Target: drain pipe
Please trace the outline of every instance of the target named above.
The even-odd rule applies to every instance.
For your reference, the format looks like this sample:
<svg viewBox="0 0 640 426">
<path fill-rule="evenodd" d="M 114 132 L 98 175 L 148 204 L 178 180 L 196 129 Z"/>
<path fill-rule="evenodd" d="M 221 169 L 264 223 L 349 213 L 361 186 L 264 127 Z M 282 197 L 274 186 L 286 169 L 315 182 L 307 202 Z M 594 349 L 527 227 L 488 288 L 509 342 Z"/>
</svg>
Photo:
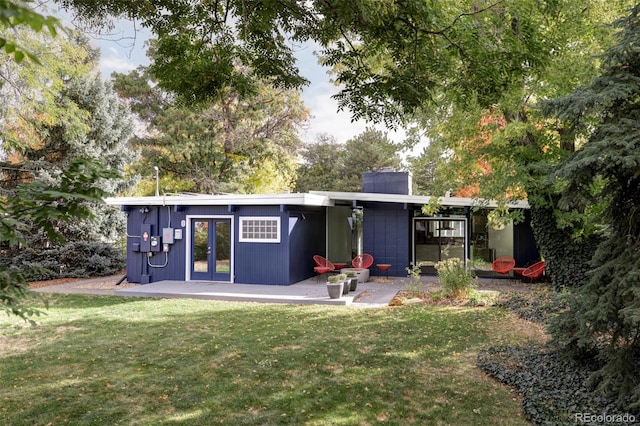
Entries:
<svg viewBox="0 0 640 426">
<path fill-rule="evenodd" d="M 117 286 L 121 284 L 127 277 L 127 275 L 124 275 L 123 277 L 119 279 L 119 280 L 115 285 Z"/>
</svg>

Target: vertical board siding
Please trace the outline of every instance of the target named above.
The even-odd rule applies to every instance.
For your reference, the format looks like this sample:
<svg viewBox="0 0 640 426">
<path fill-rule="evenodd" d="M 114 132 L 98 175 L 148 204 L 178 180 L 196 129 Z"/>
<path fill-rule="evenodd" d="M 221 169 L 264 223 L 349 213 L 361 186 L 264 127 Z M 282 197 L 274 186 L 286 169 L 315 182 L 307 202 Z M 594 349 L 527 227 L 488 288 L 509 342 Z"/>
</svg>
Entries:
<svg viewBox="0 0 640 426">
<path fill-rule="evenodd" d="M 368 193 L 400 194 L 407 195 L 411 194 L 411 175 L 407 172 L 369 172 L 367 173 L 363 173 L 363 192 Z"/>
<path fill-rule="evenodd" d="M 234 244 L 235 270 L 235 282 L 249 284 L 289 285 L 289 259 L 288 212 L 280 212 L 280 206 L 238 206 L 235 213 L 235 232 L 236 236 Z M 280 243 L 262 243 L 242 242 L 238 241 L 240 235 L 239 220 L 241 216 L 271 216 L 280 217 L 281 221 L 280 228 Z"/>
<path fill-rule="evenodd" d="M 142 275 L 148 275 L 151 283 L 162 280 L 185 280 L 185 249 L 186 229 L 181 227 L 181 223 L 185 218 L 184 212 L 174 212 L 174 206 L 146 207 L 149 211 L 145 213 L 139 212 L 146 206 L 131 206 L 128 211 L 127 228 L 127 281 L 137 283 L 141 282 Z M 182 240 L 175 240 L 169 247 L 169 253 L 154 252 L 150 258 L 146 252 L 134 252 L 134 246 L 141 243 L 141 228 L 143 224 L 151 224 L 151 236 L 161 236 L 163 228 L 183 229 L 183 236 Z M 157 267 L 149 265 L 166 265 L 167 266 Z"/>
<path fill-rule="evenodd" d="M 364 252 L 371 254 L 374 258 L 374 264 L 370 269 L 371 275 L 386 275 L 386 273 L 378 270 L 375 265 L 381 263 L 391 264 L 392 266 L 388 271 L 388 276 L 406 276 L 406 268 L 410 264 L 410 211 L 402 206 L 383 203 L 371 203 L 365 207 L 364 216 Z"/>
<path fill-rule="evenodd" d="M 525 211 L 525 221 L 515 224 L 514 225 L 514 256 L 517 266 L 528 266 L 541 259 L 540 256 L 531 226 L 530 220 L 531 220 L 529 211 Z"/>
</svg>

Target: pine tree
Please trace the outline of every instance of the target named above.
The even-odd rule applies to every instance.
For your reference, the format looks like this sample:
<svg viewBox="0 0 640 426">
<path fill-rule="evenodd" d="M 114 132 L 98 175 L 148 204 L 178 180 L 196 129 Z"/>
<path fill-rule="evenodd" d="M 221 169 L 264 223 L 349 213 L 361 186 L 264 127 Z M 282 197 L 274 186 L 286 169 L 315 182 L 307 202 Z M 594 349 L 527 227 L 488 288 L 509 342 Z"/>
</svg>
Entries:
<svg viewBox="0 0 640 426">
<path fill-rule="evenodd" d="M 571 126 L 573 134 L 588 136 L 587 142 L 561 167 L 558 176 L 567 182 L 562 203 L 582 212 L 589 206 L 603 206 L 604 238 L 593 257 L 589 280 L 575 292 L 571 308 L 560 316 L 552 328 L 555 341 L 566 349 L 569 354 L 595 363 L 598 368 L 591 378 L 601 391 L 618 396 L 619 403 L 627 409 L 640 409 L 640 148 L 640 30 L 640 5 L 636 5 L 629 16 L 615 23 L 621 30 L 618 41 L 603 57 L 602 74 L 588 86 L 549 104 L 548 109 Z"/>
</svg>

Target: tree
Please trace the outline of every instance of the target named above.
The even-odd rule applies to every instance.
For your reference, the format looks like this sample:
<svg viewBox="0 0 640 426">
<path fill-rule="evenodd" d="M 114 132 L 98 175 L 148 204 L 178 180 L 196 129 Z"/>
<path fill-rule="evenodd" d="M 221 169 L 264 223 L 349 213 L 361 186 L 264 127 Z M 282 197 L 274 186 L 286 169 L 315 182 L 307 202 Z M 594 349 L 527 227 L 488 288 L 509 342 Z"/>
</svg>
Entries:
<svg viewBox="0 0 640 426">
<path fill-rule="evenodd" d="M 85 38 L 73 34 L 70 38 L 58 37 L 56 45 L 38 38 L 23 38 L 40 57 L 45 69 L 36 64 L 24 63 L 5 73 L 6 86 L 0 97 L 5 108 L 3 119 L 0 123 L 0 131 L 3 136 L 3 149 L 8 159 L 5 166 L 17 168 L 19 172 L 10 173 L 5 169 L 5 177 L 18 181 L 27 179 L 54 185 L 65 168 L 77 159 L 97 159 L 106 170 L 114 170 L 115 174 L 96 183 L 108 194 L 116 194 L 132 186 L 132 182 L 123 180 L 125 169 L 137 156 L 127 143 L 133 132 L 133 121 L 130 112 L 120 102 L 110 84 L 102 80 L 97 69 L 97 53 L 91 50 Z M 93 220 L 61 221 L 55 225 L 66 241 L 114 241 L 124 228 L 124 217 L 99 201 L 87 204 L 93 215 Z M 32 247 L 46 247 L 50 243 L 46 237 L 29 231 L 25 237 Z M 5 182 L 3 187 L 10 188 L 12 182 Z"/>
<path fill-rule="evenodd" d="M 634 8 L 629 16 L 616 23 L 622 30 L 618 42 L 602 57 L 602 73 L 590 84 L 565 97 L 551 101 L 546 106 L 546 111 L 564 122 L 568 134 L 577 139 L 585 138 L 586 142 L 578 151 L 563 163 L 556 175 L 564 184 L 561 205 L 588 217 L 594 217 L 585 210 L 597 206 L 603 206 L 602 215 L 605 227 L 602 231 L 604 238 L 599 245 L 592 262 L 593 270 L 587 283 L 577 290 L 570 310 L 563 312 L 553 328 L 555 340 L 573 356 L 586 358 L 600 367 L 592 378 L 602 390 L 617 397 L 622 407 L 631 400 L 630 408 L 640 409 L 640 272 L 640 153 L 638 149 L 640 109 L 640 54 L 636 47 L 640 41 L 640 4 Z"/>
<path fill-rule="evenodd" d="M 329 191 L 334 190 L 334 185 L 337 178 L 335 169 L 342 154 L 342 149 L 334 137 L 328 134 L 321 134 L 316 137 L 316 142 L 305 144 L 300 151 L 301 163 L 297 171 L 297 177 L 296 181 L 295 192 L 307 192 L 311 190 L 320 190 Z"/>
<path fill-rule="evenodd" d="M 449 86 L 450 91 L 433 90 L 435 102 L 423 106 L 422 121 L 430 141 L 430 154 L 423 161 L 437 160 L 435 194 L 451 190 L 458 194 L 498 200 L 501 206 L 516 198 L 527 198 L 531 207 L 532 223 L 539 248 L 548 265 L 547 269 L 557 287 L 581 285 L 597 239 L 583 224 L 569 220 L 555 208 L 558 199 L 557 188 L 545 179 L 546 175 L 575 149 L 554 121 L 541 116 L 536 104 L 541 100 L 568 93 L 575 87 L 595 75 L 597 62 L 592 59 L 610 43 L 613 31 L 607 24 L 622 13 L 632 2 L 549 3 L 521 3 L 514 7 L 506 2 L 472 17 L 460 17 L 481 24 L 469 34 L 478 38 L 477 46 L 463 35 L 458 45 L 469 56 L 468 63 L 477 65 L 484 75 L 471 73 L 480 82 L 478 92 L 472 88 L 474 82 L 463 76 Z M 505 25 L 481 17 L 496 12 L 510 18 Z M 512 63 L 514 73 L 501 68 L 509 65 L 511 48 L 520 60 Z M 489 47 L 494 33 L 501 39 L 497 48 Z"/>
<path fill-rule="evenodd" d="M 403 146 L 395 143 L 389 139 L 386 133 L 372 128 L 367 128 L 362 133 L 351 139 L 347 140 L 344 146 L 344 153 L 339 170 L 340 174 L 336 190 L 358 192 L 362 191 L 362 175 L 366 172 L 374 172 L 387 169 L 398 170 L 401 168 L 401 159 L 399 153 L 403 148 Z"/>
<path fill-rule="evenodd" d="M 296 131 L 307 120 L 308 112 L 303 106 L 297 93 L 273 88 L 264 82 L 258 85 L 258 92 L 242 100 L 236 93 L 226 92 L 210 102 L 197 108 L 190 108 L 177 103 L 157 86 L 147 83 L 153 79 L 143 67 L 126 75 L 114 73 L 115 88 L 147 125 L 147 132 L 134 140 L 144 153 L 135 168 L 142 175 L 157 165 L 163 177 L 163 189 L 172 192 L 186 191 L 203 192 L 279 192 L 291 188 L 295 170 L 294 155 L 301 143 Z"/>
<path fill-rule="evenodd" d="M 13 59 L 17 64 L 27 58 L 36 63 L 40 62 L 39 57 L 23 47 L 19 41 L 8 32 L 6 30 L 26 27 L 35 32 L 40 33 L 46 28 L 51 36 L 56 36 L 60 23 L 54 16 L 45 16 L 36 12 L 31 8 L 27 4 L 33 0 L 14 1 L 8 0 L 0 0 L 0 29 L 5 30 L 0 38 L 0 49 L 4 50 L 6 54 L 13 55 Z"/>
<path fill-rule="evenodd" d="M 301 154 L 303 162 L 298 171 L 298 179 L 296 185 L 296 192 L 304 192 L 313 190 L 360 192 L 362 188 L 362 173 L 390 169 L 399 169 L 401 165 L 401 159 L 399 154 L 404 145 L 393 143 L 384 132 L 369 128 L 343 144 L 339 144 L 332 136 L 325 134 L 319 136 L 317 142 L 305 146 Z"/>
<path fill-rule="evenodd" d="M 44 170 L 48 161 L 73 149 L 60 143 L 68 136 L 77 137 L 84 131 L 86 136 L 88 116 L 67 95 L 64 83 L 77 84 L 79 92 L 82 85 L 80 80 L 64 80 L 85 69 L 87 55 L 68 41 L 53 45 L 46 36 L 38 37 L 20 27 L 25 22 L 11 18 L 11 25 L 0 25 L 2 41 L 11 38 L 23 49 L 29 49 L 34 61 L 21 61 L 19 57 L 0 56 L 0 70 L 4 83 L 2 87 L 2 118 L 0 122 L 0 138 L 2 157 L 0 167 L 0 237 L 3 262 L 0 263 L 0 302 L 4 311 L 26 319 L 40 312 L 22 303 L 27 291 L 25 270 L 7 266 L 4 261 L 13 259 L 11 250 L 27 247 L 32 236 L 41 237 L 49 243 L 56 244 L 65 241 L 59 227 L 92 217 L 95 204 L 107 195 L 104 184 L 114 177 L 114 170 L 105 170 L 101 160 L 81 155 L 69 156 L 54 169 Z M 55 63 L 62 52 L 72 53 L 75 61 Z M 0 15 L 6 17 L 5 3 L 0 4 Z M 100 135 L 102 129 L 95 129 L 94 137 Z M 25 20 L 34 15 L 27 12 Z M 39 24 L 27 23 L 31 27 Z"/>
</svg>

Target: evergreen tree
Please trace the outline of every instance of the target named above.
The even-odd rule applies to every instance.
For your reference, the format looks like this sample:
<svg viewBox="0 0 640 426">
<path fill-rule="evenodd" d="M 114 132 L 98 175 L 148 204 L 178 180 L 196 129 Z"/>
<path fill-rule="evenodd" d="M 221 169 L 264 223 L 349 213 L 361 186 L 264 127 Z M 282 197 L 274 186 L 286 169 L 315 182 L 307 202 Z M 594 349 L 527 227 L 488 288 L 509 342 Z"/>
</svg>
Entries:
<svg viewBox="0 0 640 426">
<path fill-rule="evenodd" d="M 55 184 L 49 185 L 33 179 L 29 169 L 22 169 L 20 163 L 8 156 L 7 135 L 0 131 L 0 160 L 1 182 L 8 187 L 0 187 L 0 260 L 12 259 L 7 253 L 7 248 L 23 246 L 27 243 L 21 232 L 26 231 L 46 234 L 51 241 L 59 241 L 60 237 L 56 227 L 57 223 L 89 217 L 91 213 L 86 201 L 97 201 L 106 194 L 95 182 L 108 176 L 98 161 L 78 158 L 62 169 Z M 28 56 L 33 64 L 40 64 L 44 53 L 26 49 L 20 38 L 21 28 L 27 27 L 39 34 L 45 26 L 55 37 L 58 21 L 35 12 L 22 2 L 0 0 L 0 47 L 13 58 L 1 55 L 0 87 L 7 91 L 8 76 L 7 72 L 22 62 Z M 8 267 L 1 261 L 0 266 L 0 309 L 26 319 L 39 312 L 23 303 L 27 292 L 25 275 L 21 271 Z M 8 121 L 5 111 L 21 102 L 9 102 L 1 102 L 2 111 L 2 125 Z M 29 133 L 12 141 L 13 148 L 21 148 L 29 141 Z M 49 69 L 42 66 L 39 70 L 43 73 Z M 40 92 L 39 102 L 46 97 Z"/>
<path fill-rule="evenodd" d="M 599 366 L 592 378 L 601 390 L 618 396 L 620 405 L 640 411 L 640 152 L 640 50 L 640 4 L 628 16 L 615 24 L 622 29 L 618 42 L 603 56 L 602 73 L 590 85 L 548 104 L 547 110 L 563 120 L 568 130 L 576 139 L 587 138 L 585 145 L 563 164 L 557 175 L 566 183 L 561 204 L 590 218 L 587 209 L 595 209 L 602 212 L 605 227 L 601 229 L 604 240 L 600 243 L 591 264 L 590 279 L 575 292 L 570 310 L 563 313 L 553 327 L 554 340 L 574 356 L 587 359 Z"/>
<path fill-rule="evenodd" d="M 8 82 L 0 94 L 4 107 L 4 116 L 0 124 L 0 131 L 4 135 L 3 150 L 6 156 L 4 189 L 8 189 L 18 181 L 34 180 L 46 185 L 55 185 L 66 168 L 78 159 L 92 159 L 100 163 L 104 169 L 116 172 L 107 178 L 95 183 L 107 194 L 114 195 L 127 189 L 133 182 L 124 180 L 125 169 L 136 157 L 127 143 L 133 132 L 133 119 L 127 108 L 123 106 L 109 83 L 102 80 L 97 69 L 97 52 L 91 50 L 86 40 L 76 34 L 70 38 L 58 37 L 56 46 L 36 37 L 24 38 L 36 52 L 46 52 L 39 56 L 47 69 L 31 63 L 24 63 L 17 66 L 4 67 Z M 67 242 L 78 241 L 114 241 L 124 228 L 124 215 L 100 202 L 88 202 L 87 207 L 93 214 L 93 219 L 59 221 L 54 225 Z M 48 236 L 27 229 L 24 235 L 32 248 L 51 246 Z"/>
<path fill-rule="evenodd" d="M 335 189 L 334 185 L 337 178 L 336 167 L 343 153 L 342 146 L 337 143 L 336 138 L 326 133 L 316 136 L 315 142 L 304 145 L 300 151 L 301 163 L 297 171 L 297 176 L 295 192 L 307 192 L 311 190 L 330 191 Z"/>
<path fill-rule="evenodd" d="M 398 170 L 402 167 L 400 153 L 405 145 L 393 143 L 385 133 L 368 127 L 360 134 L 342 144 L 336 142 L 335 138 L 326 134 L 320 135 L 315 143 L 305 146 L 301 153 L 302 163 L 298 171 L 298 178 L 296 186 L 296 192 L 304 192 L 312 190 L 359 192 L 362 190 L 362 173 L 389 169 Z"/>
</svg>

